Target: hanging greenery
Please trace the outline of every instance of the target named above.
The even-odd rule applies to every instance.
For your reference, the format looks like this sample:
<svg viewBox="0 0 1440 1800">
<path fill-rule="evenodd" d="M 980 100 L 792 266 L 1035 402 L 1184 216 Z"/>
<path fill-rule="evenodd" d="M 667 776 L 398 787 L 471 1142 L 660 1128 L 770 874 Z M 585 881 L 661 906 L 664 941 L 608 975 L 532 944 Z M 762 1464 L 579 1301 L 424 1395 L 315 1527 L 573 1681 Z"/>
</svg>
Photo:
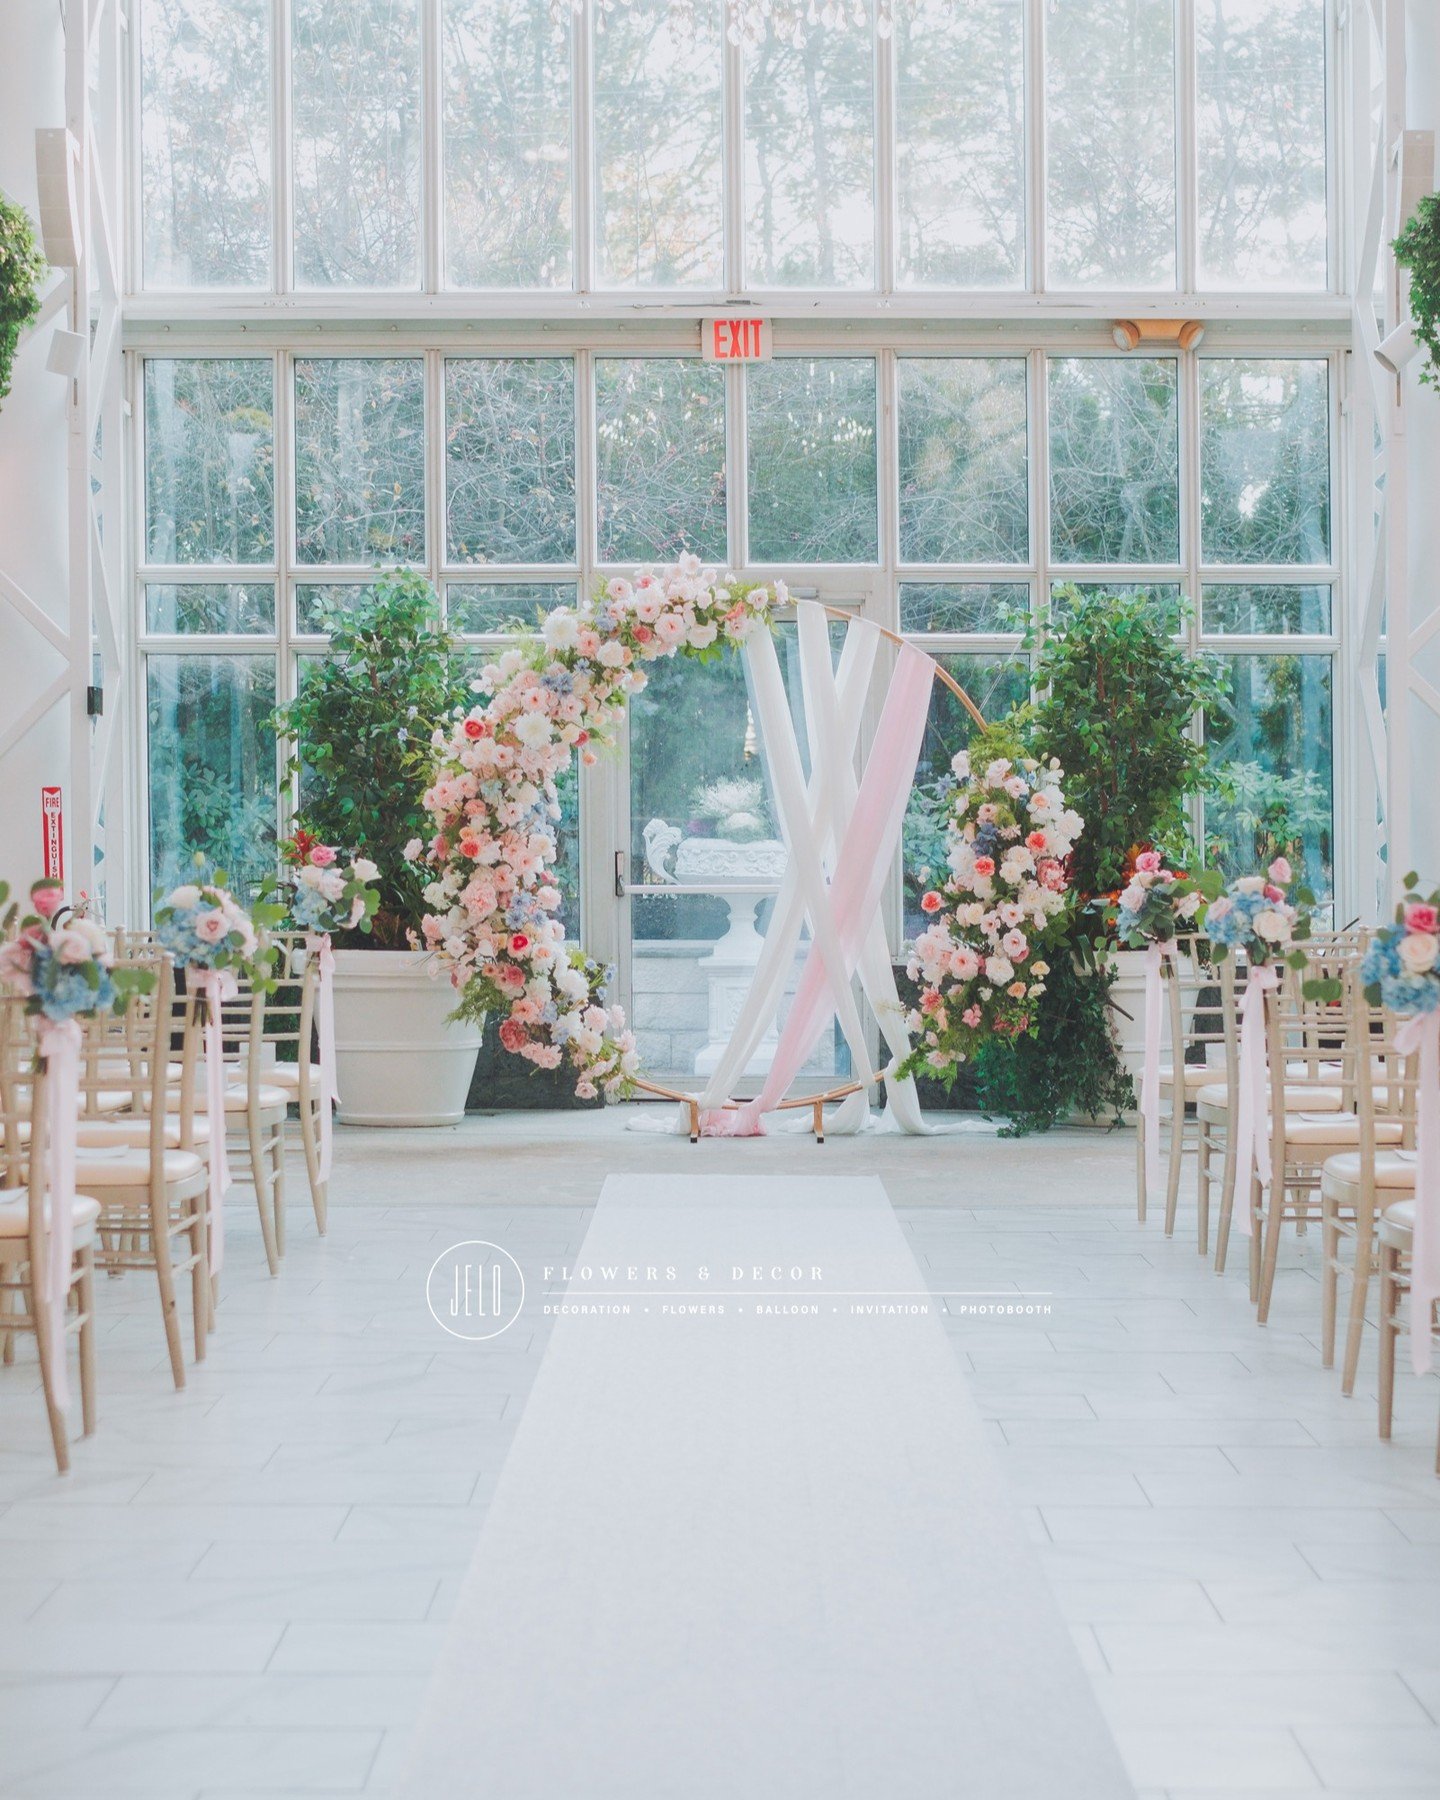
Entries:
<svg viewBox="0 0 1440 1800">
<path fill-rule="evenodd" d="M 1426 346 L 1429 361 L 1420 370 L 1421 383 L 1440 388 L 1440 193 L 1423 196 L 1393 245 L 1396 260 L 1410 272 L 1410 310 L 1416 337 Z"/>
<path fill-rule="evenodd" d="M 38 287 L 47 267 L 27 212 L 0 193 L 0 401 L 9 393 L 12 369 L 22 331 L 39 312 Z"/>
</svg>

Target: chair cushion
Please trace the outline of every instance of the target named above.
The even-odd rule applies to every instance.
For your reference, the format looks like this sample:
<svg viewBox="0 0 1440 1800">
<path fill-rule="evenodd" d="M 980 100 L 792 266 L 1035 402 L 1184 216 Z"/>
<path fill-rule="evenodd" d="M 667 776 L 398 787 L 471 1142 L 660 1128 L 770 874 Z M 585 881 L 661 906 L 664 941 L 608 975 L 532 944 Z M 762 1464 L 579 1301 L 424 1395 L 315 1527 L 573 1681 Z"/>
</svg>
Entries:
<svg viewBox="0 0 1440 1800">
<path fill-rule="evenodd" d="M 1356 1115 L 1348 1113 L 1307 1113 L 1287 1113 L 1285 1120 L 1286 1143 L 1307 1147 L 1329 1144 L 1353 1144 L 1359 1142 L 1360 1122 Z M 1375 1121 L 1376 1143 L 1397 1144 L 1403 1139 L 1403 1129 L 1399 1121 L 1380 1119 Z"/>
<path fill-rule="evenodd" d="M 1338 1088 L 1302 1085 L 1286 1086 L 1285 1095 L 1287 1107 L 1308 1112 L 1339 1112 L 1343 1105 L 1343 1092 Z M 1222 1082 L 1202 1087 L 1197 1096 L 1198 1104 L 1223 1112 L 1228 1108 L 1228 1087 Z M 1269 1091 L 1267 1082 L 1267 1106 Z"/>
<path fill-rule="evenodd" d="M 1184 1064 L 1184 1084 L 1189 1094 L 1216 1083 L 1217 1069 L 1214 1065 Z M 1159 1079 L 1162 1089 L 1172 1087 L 1174 1079 L 1174 1071 L 1171 1065 L 1162 1065 L 1159 1071 Z"/>
<path fill-rule="evenodd" d="M 1409 1235 L 1413 1233 L 1415 1218 L 1415 1201 L 1411 1199 L 1393 1202 L 1384 1209 L 1381 1223 Z"/>
<path fill-rule="evenodd" d="M 0 1238 L 25 1237 L 29 1228 L 29 1207 L 27 1191 L 23 1189 L 0 1189 Z M 77 1231 L 93 1226 L 101 1210 L 98 1202 L 88 1196 L 76 1195 L 72 1205 L 72 1220 Z M 47 1200 L 46 1217 L 48 1225 L 50 1208 Z"/>
<path fill-rule="evenodd" d="M 1412 1153 L 1396 1152 L 1380 1152 L 1374 1159 L 1374 1184 L 1377 1189 L 1412 1191 L 1415 1184 L 1417 1165 Z M 1362 1157 L 1358 1151 L 1346 1151 L 1327 1157 L 1323 1169 L 1323 1183 L 1327 1188 L 1332 1185 L 1358 1188 L 1362 1180 Z"/>
<path fill-rule="evenodd" d="M 78 1128 L 78 1144 L 92 1148 L 110 1147 L 148 1149 L 150 1138 L 150 1125 L 144 1120 L 82 1122 Z M 192 1141 L 198 1144 L 208 1143 L 210 1135 L 208 1115 L 197 1113 L 193 1123 Z M 167 1148 L 178 1148 L 181 1140 L 180 1121 L 172 1116 L 165 1123 L 165 1140 Z"/>
<path fill-rule="evenodd" d="M 77 1153 L 77 1179 L 88 1189 L 116 1187 L 132 1188 L 148 1186 L 150 1177 L 150 1157 L 143 1151 L 119 1147 L 109 1148 L 81 1147 Z M 204 1172 L 205 1165 L 196 1154 L 180 1150 L 167 1150 L 164 1159 L 164 1180 L 168 1183 L 184 1181 Z"/>
<path fill-rule="evenodd" d="M 298 1065 L 282 1063 L 266 1068 L 264 1080 L 267 1084 L 283 1088 L 293 1093 L 299 1087 L 300 1071 Z M 322 1073 L 320 1064 L 312 1063 L 310 1067 L 310 1077 L 312 1085 L 318 1089 Z"/>
</svg>

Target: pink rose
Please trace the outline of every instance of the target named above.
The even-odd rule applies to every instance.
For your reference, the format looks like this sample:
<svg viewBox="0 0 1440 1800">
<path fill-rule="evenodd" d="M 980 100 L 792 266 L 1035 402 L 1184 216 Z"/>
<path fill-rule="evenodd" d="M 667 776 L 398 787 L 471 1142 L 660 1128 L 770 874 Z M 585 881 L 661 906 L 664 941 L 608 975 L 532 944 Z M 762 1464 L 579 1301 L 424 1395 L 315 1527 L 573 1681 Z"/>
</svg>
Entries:
<svg viewBox="0 0 1440 1800">
<path fill-rule="evenodd" d="M 982 1014 L 979 1006 L 971 1006 L 962 1013 L 962 1020 L 965 1025 L 972 1029 L 978 1028 L 981 1022 Z"/>
<path fill-rule="evenodd" d="M 1293 871 L 1288 859 L 1281 855 L 1272 861 L 1267 872 L 1272 882 L 1283 887 L 1288 885 L 1293 878 Z"/>
<path fill-rule="evenodd" d="M 64 893 L 62 888 L 52 885 L 41 885 L 32 889 L 30 899 L 35 911 L 43 918 L 50 919 L 63 903 Z"/>
<path fill-rule="evenodd" d="M 1047 834 L 1042 830 L 1036 829 L 1030 832 L 1025 839 L 1026 846 L 1033 852 L 1042 852 L 1047 846 L 1048 841 Z"/>
<path fill-rule="evenodd" d="M 1158 852 L 1150 849 L 1137 854 L 1135 861 L 1135 868 L 1138 872 L 1149 873 L 1158 873 L 1162 867 L 1162 860 Z"/>
<path fill-rule="evenodd" d="M 1405 924 L 1408 930 L 1433 934 L 1440 930 L 1440 914 L 1435 906 L 1427 903 L 1412 902 L 1405 905 L 1403 915 Z"/>
<path fill-rule="evenodd" d="M 1063 892 L 1066 886 L 1066 879 L 1063 866 L 1057 861 L 1050 860 L 1041 864 L 1038 871 L 1039 884 L 1048 891 Z"/>
<path fill-rule="evenodd" d="M 500 1024 L 499 1035 L 502 1047 L 513 1053 L 519 1051 L 527 1040 L 524 1028 L 512 1019 L 507 1019 Z"/>
<path fill-rule="evenodd" d="M 989 856 L 983 855 L 975 858 L 973 866 L 975 875 L 983 878 L 993 876 L 995 869 L 994 859 Z"/>
<path fill-rule="evenodd" d="M 930 890 L 923 895 L 920 902 L 922 911 L 928 914 L 932 914 L 940 910 L 943 903 L 940 894 L 934 890 Z"/>
<path fill-rule="evenodd" d="M 312 865 L 318 867 L 328 867 L 337 860 L 337 852 L 335 848 L 322 844 L 318 844 L 311 850 L 309 859 Z"/>
<path fill-rule="evenodd" d="M 229 927 L 224 915 L 219 909 L 197 915 L 193 928 L 197 937 L 203 942 L 211 944 L 219 943 L 228 933 Z"/>
</svg>

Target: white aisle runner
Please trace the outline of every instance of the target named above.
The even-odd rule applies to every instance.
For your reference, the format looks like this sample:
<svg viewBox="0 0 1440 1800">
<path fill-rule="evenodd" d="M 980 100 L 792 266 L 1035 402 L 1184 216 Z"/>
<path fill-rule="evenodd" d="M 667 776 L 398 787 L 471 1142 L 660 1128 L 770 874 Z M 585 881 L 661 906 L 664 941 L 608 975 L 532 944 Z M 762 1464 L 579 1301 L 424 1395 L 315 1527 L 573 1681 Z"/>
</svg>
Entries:
<svg viewBox="0 0 1440 1800">
<path fill-rule="evenodd" d="M 415 1739 L 406 1797 L 499 1800 L 671 1800 L 874 1800 L 1128 1800 L 1133 1792 L 996 1465 L 932 1301 L 925 1316 L 853 1313 L 852 1307 L 924 1306 L 924 1280 L 876 1179 L 611 1176 L 574 1265 L 595 1271 L 569 1298 L 597 1297 L 601 1266 L 616 1265 L 631 1314 L 558 1318 L 489 1513 Z M 643 1294 L 645 1266 L 672 1264 L 687 1295 L 708 1291 L 725 1316 L 679 1316 L 662 1309 L 703 1303 Z M 806 1315 L 756 1312 L 764 1307 L 816 1306 Z"/>
</svg>

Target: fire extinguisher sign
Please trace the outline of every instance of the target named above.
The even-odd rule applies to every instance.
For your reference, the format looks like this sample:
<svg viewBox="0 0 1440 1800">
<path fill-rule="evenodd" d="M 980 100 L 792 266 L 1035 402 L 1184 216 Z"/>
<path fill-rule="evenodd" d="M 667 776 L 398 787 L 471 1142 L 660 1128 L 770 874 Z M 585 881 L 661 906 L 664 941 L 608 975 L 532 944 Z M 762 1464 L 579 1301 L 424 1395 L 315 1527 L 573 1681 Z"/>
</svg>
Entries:
<svg viewBox="0 0 1440 1800">
<path fill-rule="evenodd" d="M 64 880 L 63 837 L 63 808 L 62 789 L 58 786 L 45 786 L 42 790 L 43 869 L 45 879 L 58 883 Z"/>
</svg>

